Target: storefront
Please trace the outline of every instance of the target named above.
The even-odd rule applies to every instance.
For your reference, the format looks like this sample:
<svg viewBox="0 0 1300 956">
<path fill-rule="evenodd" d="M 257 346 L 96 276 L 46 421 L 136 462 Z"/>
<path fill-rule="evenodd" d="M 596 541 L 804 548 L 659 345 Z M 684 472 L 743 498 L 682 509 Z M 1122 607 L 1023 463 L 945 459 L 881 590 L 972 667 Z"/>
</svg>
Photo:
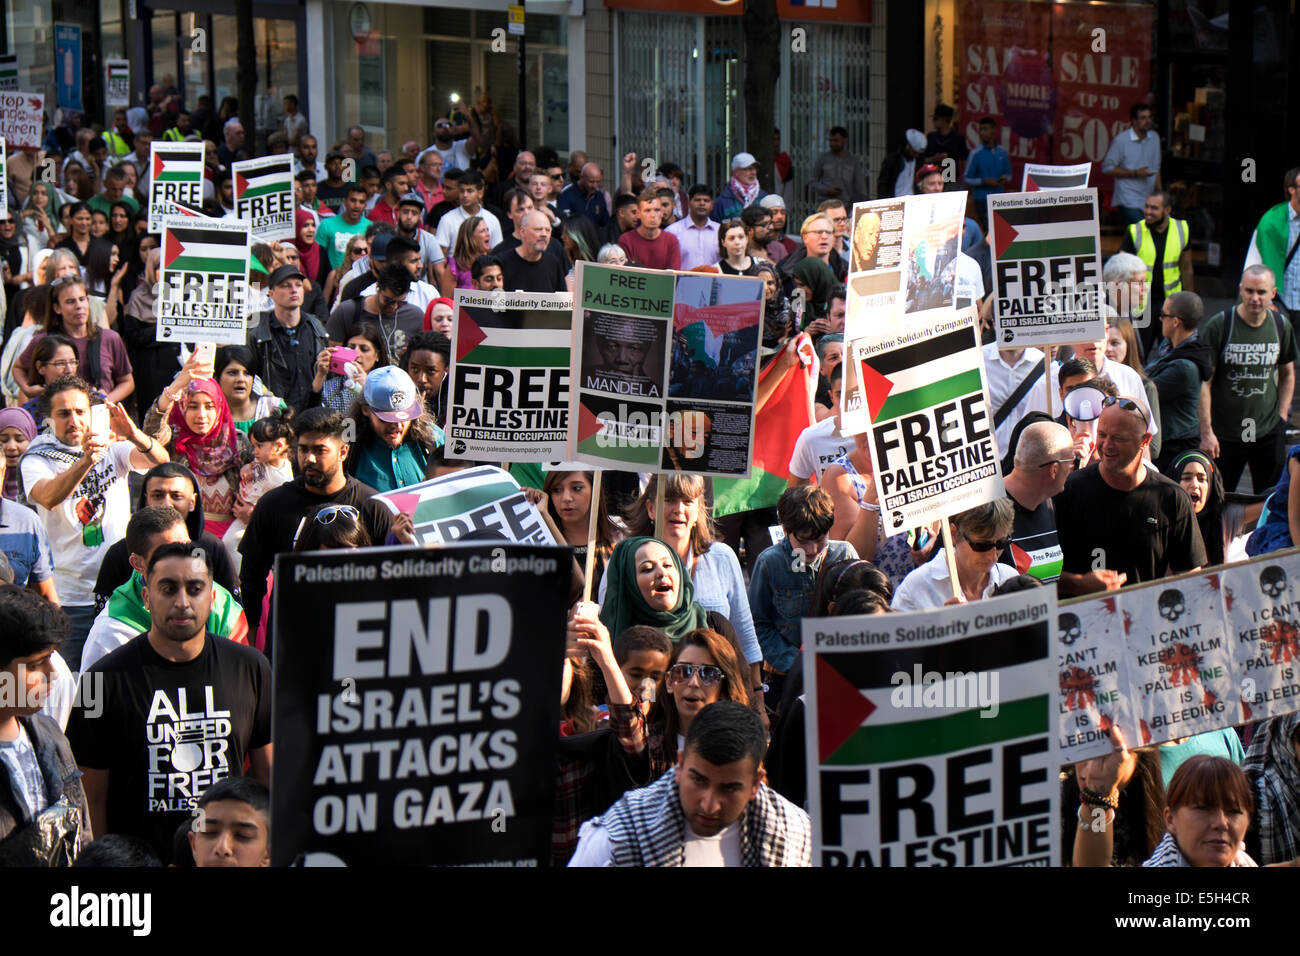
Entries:
<svg viewBox="0 0 1300 956">
<path fill-rule="evenodd" d="M 1128 130 L 1131 105 L 1150 102 L 1162 147 L 1162 185 L 1173 194 L 1176 216 L 1189 221 L 1198 290 L 1207 295 L 1233 295 L 1253 226 L 1264 209 L 1282 200 L 1281 174 L 1296 161 L 1300 127 L 1294 119 L 1297 78 L 1287 54 L 1296 47 L 1297 27 L 1287 0 L 1268 0 L 1245 7 L 1235 4 L 1230 24 L 1228 0 L 1149 0 L 1138 2 L 1040 2 L 1036 0 L 927 0 L 925 7 L 925 116 L 942 100 L 958 109 L 957 121 L 972 146 L 978 143 L 977 119 L 988 114 L 998 118 L 1002 144 L 1010 153 L 1016 185 L 1024 162 L 1093 163 L 1092 183 L 1101 193 L 1104 214 L 1103 243 L 1109 252 L 1119 247 L 1121 223 L 1109 200 L 1114 180 L 1100 172 L 1109 143 Z"/>
<path fill-rule="evenodd" d="M 730 176 L 729 159 L 737 152 L 750 150 L 754 141 L 746 127 L 742 92 L 746 67 L 740 5 L 702 0 L 605 0 L 605 6 L 614 10 L 611 47 L 616 51 L 609 81 L 614 92 L 615 157 L 631 151 L 660 162 L 674 161 L 685 169 L 690 182 L 725 183 Z M 781 0 L 781 62 L 776 94 L 775 127 L 781 131 L 781 148 L 790 154 L 794 169 L 791 221 L 815 206 L 807 192 L 807 177 L 818 155 L 827 148 L 827 129 L 840 124 L 849 131 L 849 150 L 867 159 L 870 171 L 873 147 L 879 147 L 879 130 L 871 128 L 883 94 L 882 74 L 873 68 L 872 31 L 873 3 L 868 0 L 828 0 L 798 4 Z"/>
</svg>

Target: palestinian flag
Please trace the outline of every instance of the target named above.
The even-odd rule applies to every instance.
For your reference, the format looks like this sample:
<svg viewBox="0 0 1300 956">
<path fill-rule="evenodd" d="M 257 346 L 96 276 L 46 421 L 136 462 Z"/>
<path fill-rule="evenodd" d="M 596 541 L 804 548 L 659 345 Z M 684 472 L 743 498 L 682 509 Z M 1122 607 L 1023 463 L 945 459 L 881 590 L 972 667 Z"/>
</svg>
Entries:
<svg viewBox="0 0 1300 956">
<path fill-rule="evenodd" d="M 817 386 L 819 370 L 811 340 L 806 333 L 801 333 L 798 352 L 807 365 L 797 365 L 789 369 L 755 419 L 752 468 L 749 478 L 737 479 L 714 478 L 714 517 L 776 505 L 790 478 L 789 465 L 795 445 L 802 430 L 814 424 L 813 402 Z M 775 366 L 771 364 L 759 374 L 759 383 L 763 382 Z"/>
<path fill-rule="evenodd" d="M 756 301 L 694 307 L 679 303 L 675 306 L 674 325 L 676 333 L 685 339 L 692 361 L 699 361 L 709 368 L 716 368 L 724 337 L 730 332 L 749 327 L 757 330 L 762 317 L 762 303 Z"/>
<path fill-rule="evenodd" d="M 234 176 L 234 197 L 236 202 L 282 192 L 293 193 L 292 160 L 288 154 L 281 156 L 268 157 L 236 162 L 233 166 Z"/>
<path fill-rule="evenodd" d="M 417 539 L 425 545 L 444 543 L 445 523 L 521 495 L 521 487 L 508 473 L 494 466 L 481 466 L 456 472 L 374 497 L 395 513 L 410 514 Z M 499 530 L 508 537 L 511 533 L 511 522 L 499 521 Z M 538 515 L 533 515 L 533 521 L 524 520 L 525 526 L 545 525 Z M 519 507 L 512 503 L 512 510 Z"/>
<path fill-rule="evenodd" d="M 453 348 L 456 362 L 477 365 L 519 368 L 570 367 L 570 356 L 572 312 L 564 310 L 513 310 L 493 311 L 489 309 L 460 307 L 454 319 Z"/>
<path fill-rule="evenodd" d="M 204 152 L 202 143 L 166 143 L 154 142 L 152 146 L 151 169 L 151 180 L 158 183 L 175 182 L 202 183 L 204 174 Z"/>
<path fill-rule="evenodd" d="M 861 361 L 862 386 L 871 422 L 877 424 L 941 404 L 982 390 L 981 366 L 982 358 L 972 325 L 919 342 L 872 355 Z"/>
<path fill-rule="evenodd" d="M 1059 189 L 1086 188 L 1088 184 L 1088 173 L 1049 173 L 1043 172 L 1031 173 L 1027 172 L 1023 191 L 1057 190 Z"/>
<path fill-rule="evenodd" d="M 663 409 L 658 405 L 645 405 L 629 402 L 620 403 L 625 407 L 641 413 L 645 420 L 622 422 L 600 417 L 600 411 L 607 410 L 616 416 L 620 400 L 614 396 L 597 397 L 581 395 L 577 407 L 576 450 L 581 461 L 595 460 L 637 466 L 629 470 L 658 470 L 661 458 L 661 437 L 659 425 Z M 606 401 L 611 407 L 605 410 Z"/>
<path fill-rule="evenodd" d="M 11 90 L 17 88 L 18 78 L 18 71 L 16 55 L 0 57 L 0 90 Z"/>
<path fill-rule="evenodd" d="M 1096 256 L 1097 250 L 1096 205 L 1090 200 L 1051 206 L 1028 206 L 997 209 L 991 212 L 994 252 L 996 260 L 1044 259 L 1073 256 Z"/>
<path fill-rule="evenodd" d="M 162 268 L 167 271 L 182 271 L 239 275 L 246 275 L 249 261 L 249 245 L 247 229 L 222 229 L 206 227 L 197 218 L 194 225 L 180 228 L 168 228 L 164 231 Z"/>
<path fill-rule="evenodd" d="M 923 759 L 970 748 L 1054 733 L 1054 690 L 1049 653 L 1049 622 L 1045 619 L 1037 623 L 930 645 L 904 645 L 868 651 L 818 653 L 816 657 L 816 742 L 818 763 L 833 766 L 855 766 Z M 996 717 L 980 703 L 976 691 L 979 672 L 997 672 Z M 906 675 L 909 681 L 900 685 L 896 675 Z M 991 679 L 982 686 L 992 691 Z M 925 677 L 938 674 L 940 681 Z"/>
</svg>

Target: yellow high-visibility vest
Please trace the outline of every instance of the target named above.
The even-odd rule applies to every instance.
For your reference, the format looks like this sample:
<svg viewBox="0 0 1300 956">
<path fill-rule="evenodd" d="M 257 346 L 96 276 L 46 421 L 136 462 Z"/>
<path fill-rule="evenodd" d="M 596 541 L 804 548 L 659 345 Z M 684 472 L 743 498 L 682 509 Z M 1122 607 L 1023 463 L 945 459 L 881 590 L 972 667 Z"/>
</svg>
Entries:
<svg viewBox="0 0 1300 956">
<path fill-rule="evenodd" d="M 1188 243 L 1188 228 L 1187 221 L 1171 218 L 1167 227 L 1162 266 L 1165 298 L 1182 290 L 1179 260 Z M 1129 226 L 1129 236 L 1135 248 L 1135 253 L 1146 265 L 1149 279 L 1153 277 L 1156 255 L 1154 238 L 1144 219 Z"/>
<path fill-rule="evenodd" d="M 111 155 L 118 158 L 124 157 L 132 151 L 131 145 L 118 133 L 114 130 L 110 129 L 105 131 L 102 135 Z"/>
</svg>

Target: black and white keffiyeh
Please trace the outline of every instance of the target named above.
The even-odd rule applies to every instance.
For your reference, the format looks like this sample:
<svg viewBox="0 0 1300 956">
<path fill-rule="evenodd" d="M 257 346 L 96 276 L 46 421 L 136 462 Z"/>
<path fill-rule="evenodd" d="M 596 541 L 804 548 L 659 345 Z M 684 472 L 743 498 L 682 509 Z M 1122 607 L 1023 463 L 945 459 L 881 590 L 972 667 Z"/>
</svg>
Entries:
<svg viewBox="0 0 1300 956">
<path fill-rule="evenodd" d="M 1167 832 L 1155 849 L 1150 858 L 1143 862 L 1142 867 L 1190 867 L 1191 865 L 1184 856 L 1172 833 Z M 1236 857 L 1228 866 L 1232 867 L 1257 867 L 1255 861 L 1246 853 L 1243 845 L 1239 847 Z"/>
<path fill-rule="evenodd" d="M 1258 727 L 1241 766 L 1251 781 L 1255 803 L 1256 825 L 1260 840 L 1260 862 L 1264 865 L 1291 861 L 1300 856 L 1300 760 L 1293 742 L 1300 727 L 1300 712 L 1269 719 Z"/>
</svg>

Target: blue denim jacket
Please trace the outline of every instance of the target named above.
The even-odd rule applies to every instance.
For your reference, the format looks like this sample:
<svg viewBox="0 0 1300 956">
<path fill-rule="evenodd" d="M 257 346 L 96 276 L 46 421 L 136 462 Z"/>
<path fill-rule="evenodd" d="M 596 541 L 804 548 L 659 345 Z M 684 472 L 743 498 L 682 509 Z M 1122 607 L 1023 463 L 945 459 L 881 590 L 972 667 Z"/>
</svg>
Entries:
<svg viewBox="0 0 1300 956">
<path fill-rule="evenodd" d="M 807 610 L 817 574 L 823 563 L 858 558 L 855 549 L 846 542 L 832 540 L 814 562 L 800 571 L 794 570 L 794 554 L 790 541 L 786 539 L 762 552 L 752 568 L 749 592 L 753 620 L 765 661 L 775 670 L 784 674 L 793 664 L 801 645 L 801 622 Z"/>
</svg>

